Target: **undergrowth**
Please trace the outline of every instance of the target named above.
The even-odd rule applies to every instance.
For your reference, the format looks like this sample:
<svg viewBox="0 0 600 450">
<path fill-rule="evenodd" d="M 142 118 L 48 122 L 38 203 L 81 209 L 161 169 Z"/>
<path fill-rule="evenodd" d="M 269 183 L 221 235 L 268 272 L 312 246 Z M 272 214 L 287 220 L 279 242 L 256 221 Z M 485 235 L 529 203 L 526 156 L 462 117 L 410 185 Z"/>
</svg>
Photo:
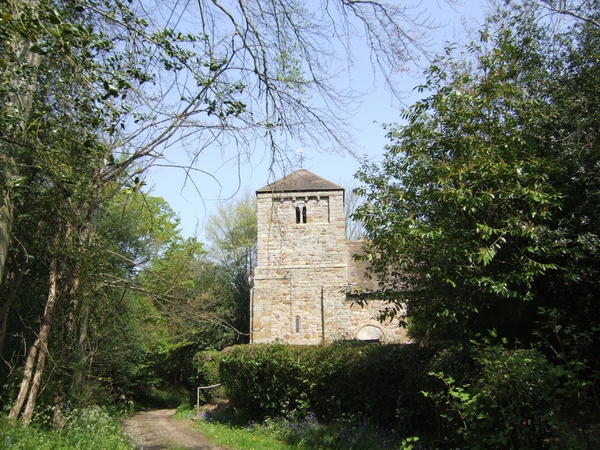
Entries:
<svg viewBox="0 0 600 450">
<path fill-rule="evenodd" d="M 51 428 L 48 423 L 50 417 L 42 412 L 37 414 L 33 422 L 28 426 L 24 426 L 9 420 L 4 416 L 0 417 L 0 449 L 55 450 L 81 450 L 85 449 L 122 450 L 134 449 L 127 442 L 121 428 L 119 412 L 95 406 L 90 408 L 75 409 L 67 413 L 65 417 L 66 422 L 62 429 Z"/>
<path fill-rule="evenodd" d="M 268 419 L 260 423 L 245 420 L 244 415 L 230 407 L 216 412 L 202 414 L 202 420 L 196 421 L 196 426 L 215 444 L 225 446 L 233 450 L 285 450 L 290 449 L 313 450 L 359 450 L 390 449 L 411 450 L 416 438 L 403 440 L 394 431 L 371 425 L 355 417 L 348 417 L 322 424 L 312 413 L 304 418 L 295 417 Z"/>
<path fill-rule="evenodd" d="M 168 388 L 159 388 L 154 386 L 150 386 L 140 391 L 136 397 L 137 407 L 173 408 L 183 403 L 191 401 L 189 389 L 180 386 Z"/>
</svg>

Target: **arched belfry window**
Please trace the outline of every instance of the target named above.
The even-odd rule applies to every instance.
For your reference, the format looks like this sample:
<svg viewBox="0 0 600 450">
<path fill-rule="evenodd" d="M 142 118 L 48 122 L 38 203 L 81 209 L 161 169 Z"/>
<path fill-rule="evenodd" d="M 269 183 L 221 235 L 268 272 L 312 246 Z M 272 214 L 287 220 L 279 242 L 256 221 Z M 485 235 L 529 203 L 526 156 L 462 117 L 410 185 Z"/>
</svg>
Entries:
<svg viewBox="0 0 600 450">
<path fill-rule="evenodd" d="M 300 333 L 300 318 L 301 317 L 297 316 L 295 318 L 295 333 Z"/>
<path fill-rule="evenodd" d="M 303 203 L 298 203 L 296 206 L 296 223 L 298 224 L 303 223 L 307 223 L 307 216 L 306 205 Z"/>
</svg>

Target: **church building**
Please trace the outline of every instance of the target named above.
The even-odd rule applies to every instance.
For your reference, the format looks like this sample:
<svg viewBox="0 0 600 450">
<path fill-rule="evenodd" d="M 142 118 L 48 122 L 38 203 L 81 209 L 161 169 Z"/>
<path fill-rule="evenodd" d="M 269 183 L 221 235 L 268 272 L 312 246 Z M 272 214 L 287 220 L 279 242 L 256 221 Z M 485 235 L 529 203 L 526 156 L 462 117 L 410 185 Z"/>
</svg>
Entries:
<svg viewBox="0 0 600 450">
<path fill-rule="evenodd" d="M 251 298 L 251 343 L 280 342 L 305 345 L 325 343 L 343 339 L 355 339 L 386 342 L 407 342 L 406 330 L 398 326 L 398 321 L 380 323 L 377 319 L 379 311 L 385 307 L 382 301 L 368 301 L 364 307 L 357 305 L 351 293 L 367 290 L 374 282 L 364 278 L 365 263 L 355 262 L 351 255 L 360 252 L 361 241 L 346 241 L 343 188 L 306 170 L 298 170 L 279 180 L 262 188 L 257 191 L 258 236 L 257 249 L 257 263 L 254 274 L 254 286 Z"/>
</svg>

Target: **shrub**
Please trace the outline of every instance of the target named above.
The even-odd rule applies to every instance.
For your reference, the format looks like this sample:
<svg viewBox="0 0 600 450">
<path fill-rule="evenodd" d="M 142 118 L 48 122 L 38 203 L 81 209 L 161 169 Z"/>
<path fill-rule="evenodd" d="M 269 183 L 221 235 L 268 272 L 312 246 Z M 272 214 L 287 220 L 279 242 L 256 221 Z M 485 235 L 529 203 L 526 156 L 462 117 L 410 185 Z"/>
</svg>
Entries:
<svg viewBox="0 0 600 450">
<path fill-rule="evenodd" d="M 432 372 L 431 375 L 445 384 L 445 389 L 434 393 L 425 392 L 435 403 L 441 422 L 440 434 L 442 440 L 449 444 L 475 449 L 486 448 L 588 448 L 577 437 L 567 422 L 564 406 L 571 403 L 565 396 L 564 381 L 565 371 L 563 367 L 551 364 L 541 352 L 535 349 L 505 349 L 504 343 L 493 345 L 486 342 L 477 348 L 474 353 L 479 375 L 466 382 L 459 383 L 453 377 L 441 372 Z"/>
<path fill-rule="evenodd" d="M 220 384 L 219 365 L 222 358 L 220 351 L 212 350 L 205 350 L 197 353 L 194 358 L 194 366 L 197 371 L 197 380 L 198 386 L 212 386 Z M 215 403 L 225 398 L 225 390 L 221 387 L 200 390 L 200 401 L 204 403 Z"/>
<path fill-rule="evenodd" d="M 561 352 L 552 359 L 539 349 L 510 347 L 492 333 L 495 344 L 485 339 L 468 345 L 422 348 L 415 345 L 391 345 L 375 346 L 346 343 L 342 345 L 301 347 L 278 344 L 237 346 L 223 352 L 220 367 L 221 380 L 237 414 L 243 415 L 245 419 L 260 421 L 266 418 L 282 418 L 291 423 L 305 423 L 304 418 L 313 417 L 331 431 L 339 423 L 358 423 L 394 431 L 401 437 L 414 438 L 435 448 L 587 448 L 593 448 L 597 441 L 597 415 L 593 414 L 599 373 L 579 356 L 578 347 L 568 348 L 569 340 L 560 338 Z M 571 333 L 573 342 L 582 343 L 581 335 Z M 317 426 L 313 431 L 318 434 L 323 430 Z M 415 443 L 406 441 L 407 449 Z M 297 439 L 307 439 L 303 433 Z"/>
<path fill-rule="evenodd" d="M 472 365 L 468 349 L 458 348 L 442 350 L 419 348 L 415 345 L 395 345 L 373 346 L 355 343 L 344 345 L 299 347 L 279 344 L 265 345 L 237 346 L 224 352 L 220 368 L 221 380 L 231 401 L 256 421 L 268 417 L 304 417 L 312 412 L 321 421 L 328 422 L 345 417 L 363 418 L 371 423 L 408 431 L 417 428 L 429 428 L 437 422 L 430 402 L 421 394 L 422 390 L 438 385 L 437 389 L 441 389 L 442 383 L 426 375 L 433 370 L 443 370 L 453 374 L 459 379 L 465 378 Z"/>
<path fill-rule="evenodd" d="M 271 416 L 287 415 L 295 411 L 306 411 L 306 394 L 309 390 L 309 380 L 310 368 L 307 368 L 299 354 L 299 348 L 288 347 L 280 344 L 266 345 L 236 346 L 226 352 L 220 366 L 221 380 L 229 398 L 233 403 L 246 411 L 251 417 L 260 418 Z"/>
</svg>

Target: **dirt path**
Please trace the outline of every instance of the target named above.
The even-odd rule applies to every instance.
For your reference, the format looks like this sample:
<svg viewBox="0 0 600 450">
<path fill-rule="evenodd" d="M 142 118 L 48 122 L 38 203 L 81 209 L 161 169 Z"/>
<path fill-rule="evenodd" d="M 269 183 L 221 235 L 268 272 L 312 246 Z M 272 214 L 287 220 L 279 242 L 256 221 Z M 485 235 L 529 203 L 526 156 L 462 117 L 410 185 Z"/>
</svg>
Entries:
<svg viewBox="0 0 600 450">
<path fill-rule="evenodd" d="M 124 432 L 131 443 L 141 450 L 183 449 L 196 450 L 226 450 L 225 448 L 214 446 L 198 431 L 192 429 L 193 423 L 191 419 L 173 420 L 175 409 L 163 409 L 137 413 L 123 421 Z"/>
</svg>

